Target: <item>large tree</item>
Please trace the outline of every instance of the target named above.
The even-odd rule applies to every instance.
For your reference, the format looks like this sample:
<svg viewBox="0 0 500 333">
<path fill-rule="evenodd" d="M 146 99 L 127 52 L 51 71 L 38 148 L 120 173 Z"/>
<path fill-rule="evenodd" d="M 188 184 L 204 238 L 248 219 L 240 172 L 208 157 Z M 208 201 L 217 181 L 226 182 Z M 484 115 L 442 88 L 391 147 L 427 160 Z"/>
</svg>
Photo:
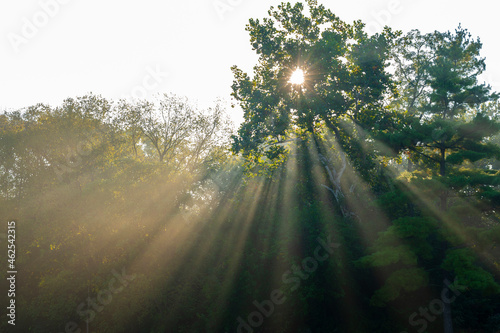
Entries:
<svg viewBox="0 0 500 333">
<path fill-rule="evenodd" d="M 244 121 L 234 139 L 233 151 L 255 161 L 264 157 L 272 160 L 285 153 L 284 143 L 291 139 L 311 138 L 323 165 L 329 184 L 325 186 L 335 197 L 344 216 L 353 215 L 343 199 L 346 191 L 342 187 L 342 176 L 348 162 L 344 155 L 345 151 L 357 170 L 366 176 L 371 166 L 370 156 L 362 153 L 361 144 L 353 126 L 372 127 L 375 114 L 379 112 L 385 95 L 392 87 L 387 71 L 389 47 L 394 36 L 389 30 L 369 37 L 364 31 L 364 24 L 359 21 L 348 24 L 314 0 L 308 0 L 307 7 L 300 3 L 284 3 L 269 11 L 269 17 L 262 20 L 251 19 L 247 27 L 253 48 L 260 58 L 252 76 L 233 66 L 234 80 L 232 95 L 244 110 Z M 338 150 L 339 166 L 333 166 L 323 146 L 333 146 L 322 139 L 327 132 L 334 136 Z M 290 80 L 293 75 L 304 76 L 304 83 Z"/>
<path fill-rule="evenodd" d="M 490 232 L 500 201 L 499 182 L 499 172 L 490 165 L 480 168 L 476 162 L 500 158 L 500 148 L 488 140 L 500 131 L 495 101 L 498 97 L 489 86 L 478 82 L 478 77 L 485 69 L 485 59 L 480 57 L 481 42 L 473 39 L 468 31 L 460 27 L 454 32 L 435 32 L 423 36 L 415 30 L 397 40 L 395 51 L 396 76 L 399 80 L 399 98 L 392 103 L 393 116 L 391 125 L 379 128 L 374 136 L 399 154 L 403 153 L 413 168 L 398 183 L 400 187 L 382 197 L 382 202 L 394 219 L 393 224 L 379 239 L 375 247 L 375 252 L 364 260 L 375 266 L 391 266 L 393 271 L 384 287 L 375 294 L 374 302 L 395 300 L 403 290 L 411 291 L 427 285 L 428 280 L 442 283 L 441 288 L 447 288 L 447 282 L 456 279 L 469 288 L 490 294 L 499 288 L 491 274 L 479 262 L 479 257 L 473 249 L 481 253 L 488 244 L 482 244 L 480 234 Z M 444 301 L 444 333 L 453 333 L 451 304 Z M 395 193 L 400 193 L 397 201 Z"/>
</svg>

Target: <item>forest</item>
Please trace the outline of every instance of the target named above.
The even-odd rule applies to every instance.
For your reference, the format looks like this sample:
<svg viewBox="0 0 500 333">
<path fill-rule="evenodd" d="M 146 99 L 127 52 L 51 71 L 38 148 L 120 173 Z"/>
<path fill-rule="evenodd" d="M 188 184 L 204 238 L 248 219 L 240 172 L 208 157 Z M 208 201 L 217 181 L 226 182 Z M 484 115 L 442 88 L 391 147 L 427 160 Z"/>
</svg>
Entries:
<svg viewBox="0 0 500 333">
<path fill-rule="evenodd" d="M 2 315 L 0 332 L 71 333 L 160 332 L 395 333 L 500 333 L 500 95 L 478 77 L 487 70 L 481 40 L 461 25 L 445 32 L 398 31 L 386 26 L 382 33 L 368 34 L 363 21 L 346 22 L 314 0 L 271 7 L 264 19 L 250 19 L 246 29 L 258 60 L 250 74 L 233 65 L 232 107 L 244 110 L 243 123 L 234 125 L 225 102 L 215 98 L 211 107 L 201 108 L 188 98 L 167 92 L 150 99 L 111 100 L 98 94 L 70 97 L 57 106 L 38 104 L 0 113 L 0 220 Z"/>
</svg>

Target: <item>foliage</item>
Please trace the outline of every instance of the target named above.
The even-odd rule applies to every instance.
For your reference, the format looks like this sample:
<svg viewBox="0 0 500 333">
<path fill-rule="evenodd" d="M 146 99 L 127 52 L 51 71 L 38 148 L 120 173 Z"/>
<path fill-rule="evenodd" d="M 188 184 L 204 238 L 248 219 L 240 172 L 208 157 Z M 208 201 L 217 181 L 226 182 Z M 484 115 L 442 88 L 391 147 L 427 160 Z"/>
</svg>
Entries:
<svg viewBox="0 0 500 333">
<path fill-rule="evenodd" d="M 426 309 L 439 304 L 444 295 L 455 296 L 427 326 L 429 332 L 450 332 L 450 325 L 463 332 L 497 332 L 500 328 L 500 218 L 500 147 L 499 96 L 477 78 L 486 69 L 480 41 L 460 26 L 453 32 L 420 33 L 417 29 L 405 34 L 386 27 L 381 34 L 367 35 L 363 21 L 347 23 L 314 0 L 271 7 L 266 19 L 251 19 L 246 27 L 258 61 L 251 75 L 234 66 L 233 98 L 244 110 L 244 120 L 235 134 L 221 100 L 205 110 L 197 107 L 186 98 L 166 93 L 151 100 L 111 101 L 93 94 L 65 100 L 59 107 L 40 104 L 0 114 L 0 221 L 16 221 L 17 276 L 17 332 L 67 332 L 66 323 L 74 321 L 83 332 L 90 314 L 89 330 L 96 332 L 218 332 L 251 331 L 240 323 L 261 332 L 398 332 L 412 329 L 407 325 Z M 298 68 L 306 74 L 302 85 L 288 80 Z M 283 302 L 269 303 L 281 291 Z M 5 321 L 0 324 L 1 332 L 12 329 Z M 5 270 L 1 289 L 8 289 Z M 0 266 L 8 266 L 4 255 Z"/>
</svg>

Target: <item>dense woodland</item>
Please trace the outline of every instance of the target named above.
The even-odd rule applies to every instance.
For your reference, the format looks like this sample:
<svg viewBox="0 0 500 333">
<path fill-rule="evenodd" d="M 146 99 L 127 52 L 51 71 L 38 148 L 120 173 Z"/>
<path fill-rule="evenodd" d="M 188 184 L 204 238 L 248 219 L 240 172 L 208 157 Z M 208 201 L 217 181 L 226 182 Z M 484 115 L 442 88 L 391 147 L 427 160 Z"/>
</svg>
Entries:
<svg viewBox="0 0 500 333">
<path fill-rule="evenodd" d="M 201 109 L 188 99 L 168 93 L 151 100 L 112 101 L 95 94 L 66 99 L 59 107 L 40 104 L 0 114 L 0 219 L 6 234 L 7 221 L 16 221 L 17 277 L 15 328 L 2 315 L 1 332 L 305 332 L 446 332 L 500 332 L 500 96 L 478 78 L 486 69 L 479 39 L 462 26 L 448 32 L 399 32 L 388 27 L 381 33 L 369 36 L 362 21 L 347 23 L 313 0 L 271 8 L 265 19 L 251 19 L 247 27 L 251 44 L 260 59 L 250 74 L 234 65 L 233 104 L 244 110 L 244 122 L 235 129 L 222 101 L 216 101 L 211 108 Z M 303 71 L 304 83 L 289 82 L 297 67 Z M 8 290 L 6 270 L 2 270 L 2 290 Z M 7 267 L 7 256 L 0 256 L 0 267 Z"/>
</svg>

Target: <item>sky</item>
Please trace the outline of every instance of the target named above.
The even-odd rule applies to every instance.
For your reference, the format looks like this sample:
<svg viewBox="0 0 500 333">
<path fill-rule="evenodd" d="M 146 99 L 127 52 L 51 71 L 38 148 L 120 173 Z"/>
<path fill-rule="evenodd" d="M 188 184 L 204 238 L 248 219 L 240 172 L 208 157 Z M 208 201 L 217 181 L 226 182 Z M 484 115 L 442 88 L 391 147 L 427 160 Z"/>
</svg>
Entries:
<svg viewBox="0 0 500 333">
<path fill-rule="evenodd" d="M 185 0 L 181 1 L 137 0 L 23 0 L 24 1 L 0 1 L 0 111 L 18 109 L 39 103 L 45 103 L 54 106 L 60 105 L 65 98 L 82 96 L 91 92 L 112 100 L 128 97 L 149 98 L 158 93 L 170 92 L 188 97 L 202 107 L 209 107 L 217 98 L 230 99 L 232 79 L 231 66 L 236 65 L 250 73 L 258 59 L 252 50 L 245 27 L 250 18 L 265 18 L 271 5 L 275 6 L 283 1 L 245 0 Z M 500 47 L 496 25 L 498 18 L 496 1 L 486 0 L 467 1 L 459 0 L 325 0 L 319 1 L 347 23 L 360 19 L 366 23 L 369 32 L 380 32 L 385 24 L 405 32 L 416 28 L 424 32 L 454 30 L 460 23 L 475 37 L 480 37 L 483 44 L 482 56 L 486 57 L 487 71 L 481 78 L 500 92 Z M 237 108 L 228 110 L 235 122 L 241 121 L 241 110 Z"/>
</svg>

